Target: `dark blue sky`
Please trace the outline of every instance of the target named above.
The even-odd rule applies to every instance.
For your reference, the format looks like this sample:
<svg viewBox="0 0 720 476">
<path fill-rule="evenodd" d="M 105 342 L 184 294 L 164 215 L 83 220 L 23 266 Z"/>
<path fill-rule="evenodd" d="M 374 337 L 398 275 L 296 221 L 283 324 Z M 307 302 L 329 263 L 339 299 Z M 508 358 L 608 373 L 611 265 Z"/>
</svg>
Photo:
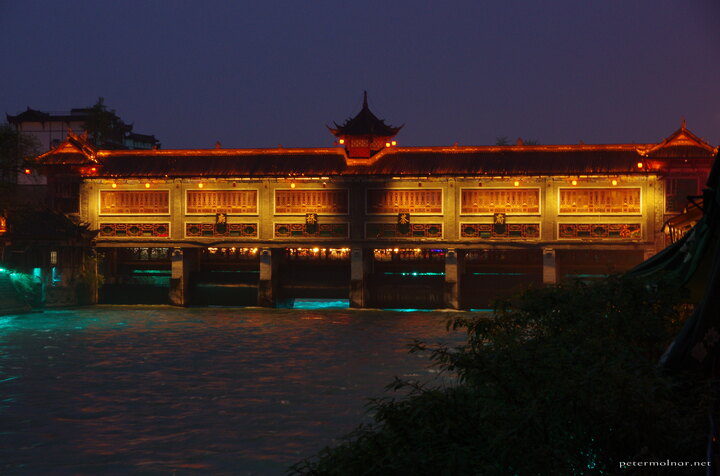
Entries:
<svg viewBox="0 0 720 476">
<path fill-rule="evenodd" d="M 543 143 L 658 142 L 678 128 L 684 115 L 689 128 L 715 145 L 720 144 L 720 2 L 713 0 L 480 1 L 255 1 L 0 1 L 0 113 L 16 114 L 28 107 L 57 111 L 94 104 L 99 95 L 140 133 L 155 133 L 165 148 L 212 147 L 217 139 L 226 147 L 329 146 L 334 141 L 324 125 L 343 121 L 360 110 L 363 90 L 368 90 L 371 110 L 392 125 L 406 124 L 398 137 L 399 145 L 493 144 L 498 136 L 533 138 Z"/>
</svg>

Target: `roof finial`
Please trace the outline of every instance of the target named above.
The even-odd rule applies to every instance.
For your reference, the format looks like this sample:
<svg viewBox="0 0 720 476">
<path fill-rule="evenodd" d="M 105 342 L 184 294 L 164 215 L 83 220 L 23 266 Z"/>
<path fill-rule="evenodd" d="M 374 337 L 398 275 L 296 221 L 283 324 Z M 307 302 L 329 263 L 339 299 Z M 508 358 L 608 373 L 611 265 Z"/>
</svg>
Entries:
<svg viewBox="0 0 720 476">
<path fill-rule="evenodd" d="M 368 108 L 367 96 L 367 92 L 365 89 L 364 93 L 364 97 L 363 108 Z"/>
<path fill-rule="evenodd" d="M 681 123 L 681 127 L 682 129 L 686 129 L 686 122 L 684 117 L 682 117 Z"/>
</svg>

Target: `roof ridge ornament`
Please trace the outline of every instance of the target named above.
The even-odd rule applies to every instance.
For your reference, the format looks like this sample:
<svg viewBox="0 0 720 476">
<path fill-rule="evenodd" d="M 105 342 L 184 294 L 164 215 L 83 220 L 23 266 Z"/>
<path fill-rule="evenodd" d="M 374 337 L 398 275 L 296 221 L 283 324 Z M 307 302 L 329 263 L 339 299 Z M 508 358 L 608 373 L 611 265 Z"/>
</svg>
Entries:
<svg viewBox="0 0 720 476">
<path fill-rule="evenodd" d="M 681 129 L 684 130 L 686 129 L 686 121 L 684 117 L 684 115 L 681 119 Z"/>
</svg>

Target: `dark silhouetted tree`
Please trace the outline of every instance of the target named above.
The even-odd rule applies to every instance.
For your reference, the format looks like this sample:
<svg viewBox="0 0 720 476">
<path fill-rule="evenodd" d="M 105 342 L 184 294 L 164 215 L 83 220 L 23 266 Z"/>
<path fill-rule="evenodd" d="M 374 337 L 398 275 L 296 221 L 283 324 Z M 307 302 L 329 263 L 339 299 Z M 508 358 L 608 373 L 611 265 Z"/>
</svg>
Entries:
<svg viewBox="0 0 720 476">
<path fill-rule="evenodd" d="M 112 149 L 125 148 L 124 139 L 125 135 L 132 131 L 133 126 L 124 123 L 114 110 L 108 109 L 104 102 L 104 97 L 99 97 L 95 105 L 87 109 L 88 115 L 85 124 L 85 130 L 87 131 L 89 140 L 94 146 L 107 149 Z"/>
</svg>

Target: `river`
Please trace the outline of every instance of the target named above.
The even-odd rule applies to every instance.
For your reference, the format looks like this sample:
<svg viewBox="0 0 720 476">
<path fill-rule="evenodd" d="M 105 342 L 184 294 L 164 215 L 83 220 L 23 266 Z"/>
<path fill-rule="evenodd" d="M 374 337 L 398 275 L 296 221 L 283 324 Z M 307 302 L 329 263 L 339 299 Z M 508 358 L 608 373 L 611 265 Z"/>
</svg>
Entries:
<svg viewBox="0 0 720 476">
<path fill-rule="evenodd" d="M 427 355 L 408 353 L 408 344 L 416 338 L 428 341 L 461 342 L 461 333 L 448 334 L 444 325 L 454 313 L 344 310 L 98 306 L 0 318 L 0 475 L 168 474 L 284 475 L 288 466 L 332 443 L 369 417 L 365 413 L 367 398 L 385 395 L 384 386 L 396 376 L 424 380 L 436 377 L 436 370 L 429 367 Z"/>
</svg>

